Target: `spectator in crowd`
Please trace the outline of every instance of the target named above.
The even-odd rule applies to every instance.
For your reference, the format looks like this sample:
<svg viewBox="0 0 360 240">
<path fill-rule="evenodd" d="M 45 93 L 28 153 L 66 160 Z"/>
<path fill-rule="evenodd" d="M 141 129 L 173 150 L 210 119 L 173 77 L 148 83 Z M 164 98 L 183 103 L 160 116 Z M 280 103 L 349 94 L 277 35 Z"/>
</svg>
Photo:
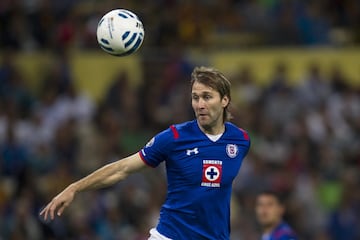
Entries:
<svg viewBox="0 0 360 240">
<path fill-rule="evenodd" d="M 277 193 L 268 191 L 267 192 L 263 192 L 258 195 L 256 201 L 256 213 L 257 219 L 261 226 L 262 230 L 262 240 L 296 240 L 297 237 L 294 231 L 287 222 L 283 219 L 285 212 L 285 207 L 282 199 Z"/>
</svg>

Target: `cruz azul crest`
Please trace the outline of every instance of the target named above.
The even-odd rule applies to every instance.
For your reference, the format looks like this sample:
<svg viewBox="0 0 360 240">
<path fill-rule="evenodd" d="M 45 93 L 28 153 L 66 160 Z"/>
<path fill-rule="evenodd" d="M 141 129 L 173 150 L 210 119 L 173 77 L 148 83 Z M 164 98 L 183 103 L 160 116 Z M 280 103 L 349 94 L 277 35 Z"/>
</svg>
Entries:
<svg viewBox="0 0 360 240">
<path fill-rule="evenodd" d="M 226 148 L 226 152 L 229 157 L 231 158 L 235 158 L 238 154 L 238 148 L 236 144 L 227 144 Z"/>
</svg>

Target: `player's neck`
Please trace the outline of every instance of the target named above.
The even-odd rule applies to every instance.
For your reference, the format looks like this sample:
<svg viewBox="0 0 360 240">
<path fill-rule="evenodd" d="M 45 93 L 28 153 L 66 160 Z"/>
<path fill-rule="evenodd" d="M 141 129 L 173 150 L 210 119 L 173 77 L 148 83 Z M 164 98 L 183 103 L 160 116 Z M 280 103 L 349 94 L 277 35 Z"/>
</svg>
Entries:
<svg viewBox="0 0 360 240">
<path fill-rule="evenodd" d="M 263 227 L 263 234 L 269 234 L 273 232 L 280 224 L 282 222 L 276 222 L 276 223 L 269 225 Z"/>
<path fill-rule="evenodd" d="M 201 126 L 198 122 L 198 125 L 202 132 L 204 132 L 206 134 L 215 135 L 222 134 L 225 130 L 225 125 L 223 124 L 218 124 L 214 126 Z"/>
</svg>

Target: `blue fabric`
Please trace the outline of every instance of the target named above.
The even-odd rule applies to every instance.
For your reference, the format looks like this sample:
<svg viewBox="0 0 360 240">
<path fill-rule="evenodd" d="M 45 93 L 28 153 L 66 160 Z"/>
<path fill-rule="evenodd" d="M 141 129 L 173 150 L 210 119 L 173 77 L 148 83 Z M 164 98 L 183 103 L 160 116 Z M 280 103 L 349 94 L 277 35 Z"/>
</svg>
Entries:
<svg viewBox="0 0 360 240">
<path fill-rule="evenodd" d="M 230 235 L 230 200 L 233 180 L 238 173 L 242 162 L 250 147 L 250 141 L 247 133 L 230 123 L 225 123 L 225 132 L 216 142 L 212 142 L 200 129 L 196 120 L 173 126 L 157 135 L 140 151 L 140 155 L 147 164 L 153 167 L 157 166 L 162 162 L 166 163 L 168 185 L 167 198 L 161 209 L 159 222 L 157 228 L 160 233 L 167 237 L 178 240 L 201 239 L 228 240 Z"/>
<path fill-rule="evenodd" d="M 268 239 L 271 240 L 296 240 L 298 239 L 295 233 L 291 227 L 285 222 L 283 222 L 277 226 L 270 235 Z"/>
</svg>

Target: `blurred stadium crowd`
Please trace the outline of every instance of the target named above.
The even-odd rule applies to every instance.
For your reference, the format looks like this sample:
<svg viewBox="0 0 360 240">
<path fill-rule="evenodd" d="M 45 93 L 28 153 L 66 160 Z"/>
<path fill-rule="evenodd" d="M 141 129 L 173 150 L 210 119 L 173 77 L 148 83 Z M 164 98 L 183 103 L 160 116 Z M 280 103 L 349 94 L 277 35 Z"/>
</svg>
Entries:
<svg viewBox="0 0 360 240">
<path fill-rule="evenodd" d="M 144 59 L 143 68 L 146 79 L 138 88 L 132 88 L 126 73 L 119 73 L 100 102 L 96 102 L 77 89 L 66 52 L 55 51 L 53 64 L 38 76 L 41 82 L 36 92 L 28 90 L 26 77 L 17 66 L 13 51 L 79 48 L 97 47 L 94 37 L 97 20 L 106 10 L 117 7 L 113 1 L 4 1 L 0 2 L 0 42 L 1 50 L 0 77 L 0 239 L 14 240 L 65 239 L 146 240 L 149 228 L 156 224 L 159 208 L 165 197 L 166 183 L 163 167 L 146 170 L 109 189 L 80 194 L 63 216 L 50 223 L 43 222 L 38 216 L 40 208 L 68 184 L 101 166 L 138 150 L 155 134 L 171 124 L 193 119 L 189 98 L 189 77 L 193 66 L 197 64 L 188 60 L 179 48 L 162 55 L 160 59 Z M 232 220 L 232 239 L 252 240 L 259 239 L 260 233 L 254 214 L 254 200 L 257 193 L 265 188 L 283 192 L 288 207 L 286 218 L 304 240 L 360 240 L 360 132 L 360 89 L 350 84 L 340 68 L 335 65 L 327 76 L 316 62 L 310 63 L 298 85 L 289 85 L 288 68 L 285 62 L 278 62 L 266 86 L 257 86 L 251 66 L 241 66 L 236 74 L 229 76 L 233 84 L 233 122 L 248 130 L 252 139 L 252 148 L 234 184 Z M 251 40 L 260 45 L 304 45 L 356 42 L 360 21 L 359 1 L 282 1 L 270 0 L 256 1 L 140 1 L 125 4 L 124 8 L 137 9 L 149 29 L 144 47 L 185 45 L 206 46 L 211 35 L 252 33 Z M 331 37 L 335 29 L 342 29 L 340 40 Z"/>
<path fill-rule="evenodd" d="M 217 46 L 216 42 L 225 42 L 227 47 L 234 45 L 239 46 L 243 45 L 248 46 L 263 44 L 272 45 L 322 45 L 331 44 L 336 45 L 351 44 L 355 42 L 360 43 L 360 5 L 358 0 L 319 0 L 315 1 L 305 0 L 215 0 L 207 1 L 176 0 L 138 1 L 121 1 L 121 7 L 135 10 L 145 24 L 146 32 L 146 45 L 161 46 L 168 44 L 181 44 L 210 47 Z M 97 23 L 103 14 L 111 9 L 119 8 L 119 1 L 109 0 L 100 1 L 92 0 L 2 0 L 0 4 L 0 46 L 9 46 L 26 50 L 74 46 L 80 48 L 90 48 L 98 46 L 94 40 Z"/>
</svg>

